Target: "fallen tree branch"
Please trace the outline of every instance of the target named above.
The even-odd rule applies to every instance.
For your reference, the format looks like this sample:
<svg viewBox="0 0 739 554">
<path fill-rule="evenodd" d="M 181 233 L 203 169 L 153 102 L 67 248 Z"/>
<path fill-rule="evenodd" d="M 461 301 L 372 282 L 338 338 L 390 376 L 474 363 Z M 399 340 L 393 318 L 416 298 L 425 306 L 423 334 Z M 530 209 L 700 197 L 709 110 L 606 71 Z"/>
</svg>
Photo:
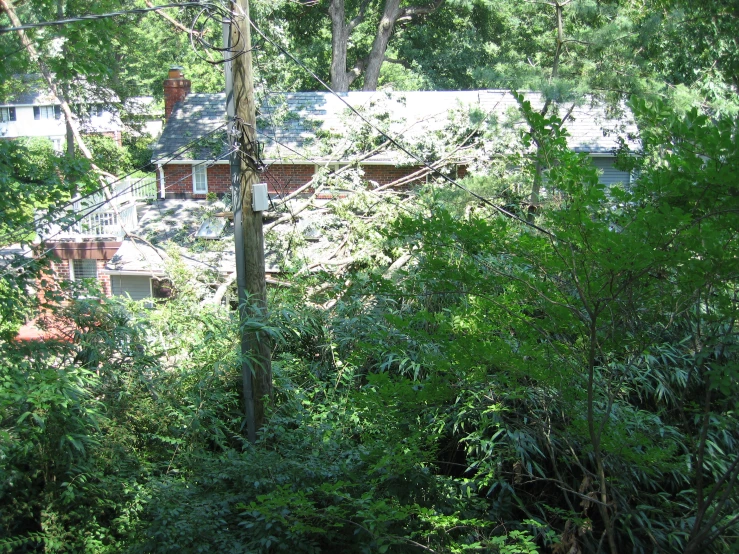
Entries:
<svg viewBox="0 0 739 554">
<path fill-rule="evenodd" d="M 387 278 L 391 277 L 394 272 L 398 270 L 404 266 L 409 262 L 412 257 L 411 253 L 403 255 L 393 262 L 386 270 L 383 274 L 383 278 Z"/>
<path fill-rule="evenodd" d="M 347 242 L 349 237 L 348 231 L 344 238 L 337 248 L 327 257 L 326 257 L 324 261 L 320 261 L 309 264 L 305 266 L 296 272 L 295 276 L 305 273 L 321 265 L 326 261 L 330 260 L 336 256 Z"/>
<path fill-rule="evenodd" d="M 167 21 L 171 24 L 177 29 L 184 32 L 189 34 L 193 34 L 201 37 L 203 33 L 199 33 L 191 29 L 186 27 L 182 24 L 167 14 L 160 10 L 155 10 L 155 13 Z M 149 0 L 145 0 L 145 4 L 150 8 L 155 8 L 156 6 Z"/>
<path fill-rule="evenodd" d="M 213 297 L 211 298 L 207 298 L 200 304 L 203 305 L 212 304 L 219 305 L 222 301 L 228 289 L 235 281 L 237 277 L 236 271 L 235 271 L 228 275 L 226 279 L 217 289 Z"/>
</svg>

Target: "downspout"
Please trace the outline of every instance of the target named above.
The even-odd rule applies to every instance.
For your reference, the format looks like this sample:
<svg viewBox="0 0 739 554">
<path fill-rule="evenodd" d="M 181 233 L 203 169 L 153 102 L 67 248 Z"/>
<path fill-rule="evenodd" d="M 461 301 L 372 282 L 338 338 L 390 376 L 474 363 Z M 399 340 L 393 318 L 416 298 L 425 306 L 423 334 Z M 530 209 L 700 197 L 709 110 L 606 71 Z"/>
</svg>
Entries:
<svg viewBox="0 0 739 554">
<path fill-rule="evenodd" d="M 157 164 L 158 172 L 159 172 L 160 190 L 160 196 L 162 200 L 165 198 L 165 178 L 162 164 Z"/>
</svg>

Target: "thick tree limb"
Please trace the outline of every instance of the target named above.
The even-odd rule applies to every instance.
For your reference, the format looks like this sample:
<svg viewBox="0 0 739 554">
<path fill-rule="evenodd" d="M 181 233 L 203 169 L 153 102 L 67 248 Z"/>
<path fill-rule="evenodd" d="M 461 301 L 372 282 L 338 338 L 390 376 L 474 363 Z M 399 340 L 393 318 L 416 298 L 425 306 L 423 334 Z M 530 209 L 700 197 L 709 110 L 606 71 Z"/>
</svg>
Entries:
<svg viewBox="0 0 739 554">
<path fill-rule="evenodd" d="M 407 69 L 412 69 L 412 65 L 409 62 L 402 60 L 385 56 L 384 61 L 390 63 L 396 64 L 401 66 Z"/>
<path fill-rule="evenodd" d="M 171 24 L 177 29 L 186 33 L 199 35 L 202 33 L 198 33 L 182 24 L 161 10 L 156 10 L 155 13 L 167 21 Z M 145 4 L 150 8 L 154 8 L 156 6 L 149 0 L 145 0 Z"/>
<path fill-rule="evenodd" d="M 348 30 L 350 34 L 360 23 L 364 21 L 366 10 L 372 0 L 363 0 L 360 6 L 359 13 L 350 21 L 348 25 Z"/>
<path fill-rule="evenodd" d="M 377 89 L 380 71 L 394 27 L 399 20 L 408 20 L 421 16 L 431 14 L 442 6 L 445 0 L 435 0 L 427 6 L 412 6 L 400 9 L 400 0 L 385 0 L 382 16 L 379 22 L 370 52 L 367 57 L 357 60 L 349 70 L 347 53 L 350 36 L 357 26 L 365 20 L 367 8 L 371 0 L 362 0 L 358 14 L 347 23 L 345 0 L 331 0 L 328 11 L 332 26 L 332 43 L 331 84 L 332 89 L 339 92 L 346 92 L 359 75 L 365 74 L 363 90 L 372 91 Z"/>
<path fill-rule="evenodd" d="M 441 7 L 445 0 L 435 0 L 433 3 L 427 6 L 415 6 L 404 8 L 400 13 L 400 18 L 410 18 L 422 15 L 428 15 L 436 11 Z"/>
<path fill-rule="evenodd" d="M 408 253 L 403 255 L 396 260 L 387 268 L 383 274 L 383 277 L 387 278 L 391 277 L 393 273 L 400 269 L 408 263 L 412 258 L 412 254 Z"/>
</svg>

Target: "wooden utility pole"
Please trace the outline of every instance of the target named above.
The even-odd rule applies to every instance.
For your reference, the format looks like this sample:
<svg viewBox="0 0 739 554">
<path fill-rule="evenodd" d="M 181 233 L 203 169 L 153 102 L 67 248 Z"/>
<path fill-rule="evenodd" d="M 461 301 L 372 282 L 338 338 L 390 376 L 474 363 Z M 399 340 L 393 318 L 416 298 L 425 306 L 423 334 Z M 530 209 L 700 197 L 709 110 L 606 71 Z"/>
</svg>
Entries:
<svg viewBox="0 0 739 554">
<path fill-rule="evenodd" d="M 225 69 L 226 79 L 227 109 L 231 133 L 230 144 L 236 148 L 230 157 L 234 213 L 236 268 L 239 303 L 243 384 L 248 438 L 253 443 L 256 439 L 256 432 L 263 426 L 265 418 L 264 398 L 272 398 L 272 382 L 271 355 L 268 337 L 249 330 L 247 322 L 265 318 L 267 312 L 262 214 L 252 210 L 253 185 L 258 181 L 256 163 L 259 158 L 256 137 L 256 113 L 253 90 L 250 20 L 248 0 L 237 0 L 233 5 L 229 30 L 224 29 L 225 54 L 227 61 Z"/>
</svg>

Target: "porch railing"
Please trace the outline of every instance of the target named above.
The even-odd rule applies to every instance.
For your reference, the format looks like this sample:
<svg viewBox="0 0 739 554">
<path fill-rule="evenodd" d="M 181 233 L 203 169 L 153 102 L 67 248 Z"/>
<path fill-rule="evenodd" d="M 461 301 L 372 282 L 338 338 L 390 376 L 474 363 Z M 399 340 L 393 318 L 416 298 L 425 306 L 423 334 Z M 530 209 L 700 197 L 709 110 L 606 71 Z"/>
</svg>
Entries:
<svg viewBox="0 0 739 554">
<path fill-rule="evenodd" d="M 129 194 L 136 200 L 154 199 L 157 195 L 157 183 L 155 177 L 127 177 L 117 182 L 114 186 L 116 191 L 125 194 Z"/>
<path fill-rule="evenodd" d="M 55 214 L 54 223 L 47 227 L 38 229 L 39 234 L 43 240 L 61 241 L 109 238 L 122 239 L 126 233 L 134 231 L 138 224 L 138 220 L 135 200 L 130 192 L 122 190 L 111 190 L 112 199 L 107 201 L 103 194 L 98 194 L 75 201 L 63 214 Z"/>
<path fill-rule="evenodd" d="M 128 177 L 112 183 L 110 189 L 112 199 L 106 199 L 105 195 L 101 192 L 75 201 L 65 213 L 55 215 L 53 224 L 37 230 L 43 240 L 84 240 L 106 238 L 122 239 L 126 233 L 134 231 L 138 223 L 136 204 L 137 200 L 155 198 L 157 193 L 156 179 L 152 177 L 136 178 Z"/>
</svg>

